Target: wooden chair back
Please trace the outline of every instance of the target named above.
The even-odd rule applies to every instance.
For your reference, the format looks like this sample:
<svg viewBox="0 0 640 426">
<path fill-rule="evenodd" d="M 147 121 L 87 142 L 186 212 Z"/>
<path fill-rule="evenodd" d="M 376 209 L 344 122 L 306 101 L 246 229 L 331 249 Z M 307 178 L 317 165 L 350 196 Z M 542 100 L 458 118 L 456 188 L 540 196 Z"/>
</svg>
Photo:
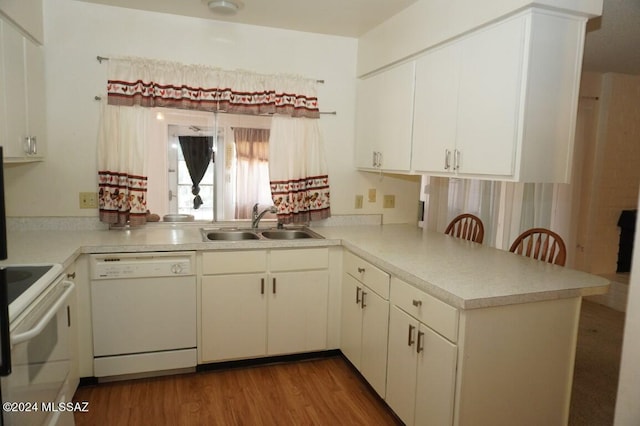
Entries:
<svg viewBox="0 0 640 426">
<path fill-rule="evenodd" d="M 523 232 L 518 236 L 511 246 L 509 251 L 518 254 L 522 255 L 546 262 L 564 266 L 566 261 L 566 247 L 564 242 L 558 234 L 550 230 L 543 228 L 533 228 Z"/>
<path fill-rule="evenodd" d="M 461 214 L 454 218 L 449 224 L 445 230 L 445 234 L 471 241 L 482 244 L 484 235 L 484 227 L 482 221 L 477 216 L 470 214 Z"/>
</svg>

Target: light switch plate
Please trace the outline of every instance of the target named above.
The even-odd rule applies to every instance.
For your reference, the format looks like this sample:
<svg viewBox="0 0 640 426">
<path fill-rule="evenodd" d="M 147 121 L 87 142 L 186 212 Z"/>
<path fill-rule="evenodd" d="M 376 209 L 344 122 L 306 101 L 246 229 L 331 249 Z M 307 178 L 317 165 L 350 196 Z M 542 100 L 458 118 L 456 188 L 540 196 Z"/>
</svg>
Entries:
<svg viewBox="0 0 640 426">
<path fill-rule="evenodd" d="M 93 209 L 98 208 L 97 196 L 97 192 L 79 192 L 79 207 L 82 209 Z"/>
<path fill-rule="evenodd" d="M 376 202 L 376 189 L 374 188 L 370 188 L 368 191 L 368 202 Z"/>
<path fill-rule="evenodd" d="M 384 195 L 383 200 L 383 208 L 395 208 L 395 195 Z"/>
</svg>

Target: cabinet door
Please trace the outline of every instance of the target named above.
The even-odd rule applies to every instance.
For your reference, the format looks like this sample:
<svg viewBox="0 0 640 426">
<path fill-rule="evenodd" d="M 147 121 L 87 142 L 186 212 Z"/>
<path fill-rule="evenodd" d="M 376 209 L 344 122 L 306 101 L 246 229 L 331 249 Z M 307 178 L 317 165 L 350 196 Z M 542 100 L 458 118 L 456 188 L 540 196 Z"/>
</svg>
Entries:
<svg viewBox="0 0 640 426">
<path fill-rule="evenodd" d="M 25 38 L 10 24 L 3 20 L 2 25 L 2 38 L 3 68 L 4 89 L 3 93 L 5 105 L 5 120 L 6 128 L 1 136 L 0 144 L 4 147 L 4 157 L 20 158 L 25 156 L 24 141 L 27 126 L 26 117 L 27 106 L 26 101 L 26 85 L 24 48 Z"/>
<path fill-rule="evenodd" d="M 414 72 L 415 66 L 414 62 L 409 62 L 384 71 L 371 77 L 359 81 L 357 91 L 356 122 L 356 166 L 362 168 L 375 168 L 374 161 L 374 152 L 381 152 L 380 164 L 379 168 L 386 170 L 408 171 L 410 167 L 411 147 L 411 129 L 413 117 Z"/>
<path fill-rule="evenodd" d="M 441 173 L 453 173 L 453 155 L 455 147 L 457 116 L 459 73 L 459 47 L 456 43 L 432 50 L 416 61 L 416 85 L 414 105 L 412 169 L 416 171 L 425 171 Z"/>
<path fill-rule="evenodd" d="M 389 341 L 387 375 L 387 381 L 386 402 L 406 425 L 414 425 L 415 405 L 415 394 L 417 379 L 416 372 L 418 355 L 416 349 L 418 329 L 418 322 L 395 306 L 391 306 L 390 310 L 389 329 Z"/>
<path fill-rule="evenodd" d="M 321 271 L 313 271 L 278 273 L 270 276 L 268 286 L 268 318 L 267 351 L 268 355 L 323 350 L 327 348 L 328 284 L 328 273 L 325 269 Z"/>
<path fill-rule="evenodd" d="M 453 417 L 455 382 L 457 355 L 457 347 L 453 344 L 426 326 L 420 323 L 417 345 L 420 350 L 418 357 L 415 415 L 415 425 L 453 425 Z"/>
<path fill-rule="evenodd" d="M 519 17 L 488 28 L 461 41 L 461 61 L 460 74 L 457 136 L 456 141 L 459 154 L 458 172 L 465 173 L 500 175 L 513 175 L 520 115 L 522 111 L 520 107 L 520 98 L 522 91 L 524 32 L 523 18 Z"/>
<path fill-rule="evenodd" d="M 353 365 L 360 370 L 361 366 L 362 340 L 362 310 L 360 305 L 362 286 L 358 281 L 348 274 L 344 272 L 342 281 L 341 306 L 341 334 L 340 349 Z"/>
<path fill-rule="evenodd" d="M 254 357 L 266 355 L 267 310 L 266 296 L 267 288 L 266 274 L 239 274 L 235 275 L 203 276 L 201 290 L 201 348 L 203 361 L 212 361 Z"/>
<path fill-rule="evenodd" d="M 387 358 L 389 315 L 389 302 L 378 295 L 365 286 L 361 295 L 362 317 L 362 342 L 360 371 L 370 384 L 380 396 L 384 398 L 386 389 L 386 376 Z"/>
<path fill-rule="evenodd" d="M 79 336 L 78 294 L 79 285 L 75 279 L 77 275 L 75 263 L 68 267 L 65 271 L 67 278 L 76 284 L 76 288 L 68 299 L 67 309 L 69 332 L 69 340 L 70 346 L 69 350 L 70 356 L 70 369 L 67 382 L 68 382 L 67 397 L 70 402 L 78 386 L 80 377 L 80 359 Z"/>
<path fill-rule="evenodd" d="M 46 115 L 45 94 L 44 59 L 43 48 L 25 39 L 26 88 L 27 126 L 28 136 L 35 138 L 32 142 L 33 146 L 32 151 L 27 155 L 31 158 L 40 158 L 44 157 L 46 145 Z"/>
</svg>

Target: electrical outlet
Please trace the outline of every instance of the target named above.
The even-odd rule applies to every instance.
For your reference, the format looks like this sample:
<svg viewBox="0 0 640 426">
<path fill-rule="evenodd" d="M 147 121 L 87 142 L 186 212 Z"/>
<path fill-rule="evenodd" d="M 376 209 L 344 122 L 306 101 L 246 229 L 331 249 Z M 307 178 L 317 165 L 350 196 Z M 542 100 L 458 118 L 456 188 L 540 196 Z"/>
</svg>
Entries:
<svg viewBox="0 0 640 426">
<path fill-rule="evenodd" d="M 383 208 L 395 208 L 395 195 L 384 195 L 383 200 Z"/>
<path fill-rule="evenodd" d="M 374 188 L 370 188 L 368 191 L 368 202 L 376 202 L 376 189 Z"/>
<path fill-rule="evenodd" d="M 82 209 L 91 209 L 98 208 L 97 196 L 97 192 L 79 192 L 79 207 Z"/>
<path fill-rule="evenodd" d="M 355 206 L 354 204 L 355 209 L 362 209 L 363 207 L 363 195 L 356 195 L 355 198 Z"/>
</svg>

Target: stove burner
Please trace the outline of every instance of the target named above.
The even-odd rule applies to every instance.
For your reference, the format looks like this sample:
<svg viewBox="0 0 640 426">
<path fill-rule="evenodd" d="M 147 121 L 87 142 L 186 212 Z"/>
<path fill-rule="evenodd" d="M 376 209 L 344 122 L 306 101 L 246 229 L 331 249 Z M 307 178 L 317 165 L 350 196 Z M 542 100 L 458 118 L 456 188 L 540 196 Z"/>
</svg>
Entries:
<svg viewBox="0 0 640 426">
<path fill-rule="evenodd" d="M 52 265 L 37 266 L 27 265 L 25 266 L 10 266 L 5 268 L 6 272 L 6 279 L 9 304 L 15 300 L 48 271 L 52 268 Z"/>
</svg>

